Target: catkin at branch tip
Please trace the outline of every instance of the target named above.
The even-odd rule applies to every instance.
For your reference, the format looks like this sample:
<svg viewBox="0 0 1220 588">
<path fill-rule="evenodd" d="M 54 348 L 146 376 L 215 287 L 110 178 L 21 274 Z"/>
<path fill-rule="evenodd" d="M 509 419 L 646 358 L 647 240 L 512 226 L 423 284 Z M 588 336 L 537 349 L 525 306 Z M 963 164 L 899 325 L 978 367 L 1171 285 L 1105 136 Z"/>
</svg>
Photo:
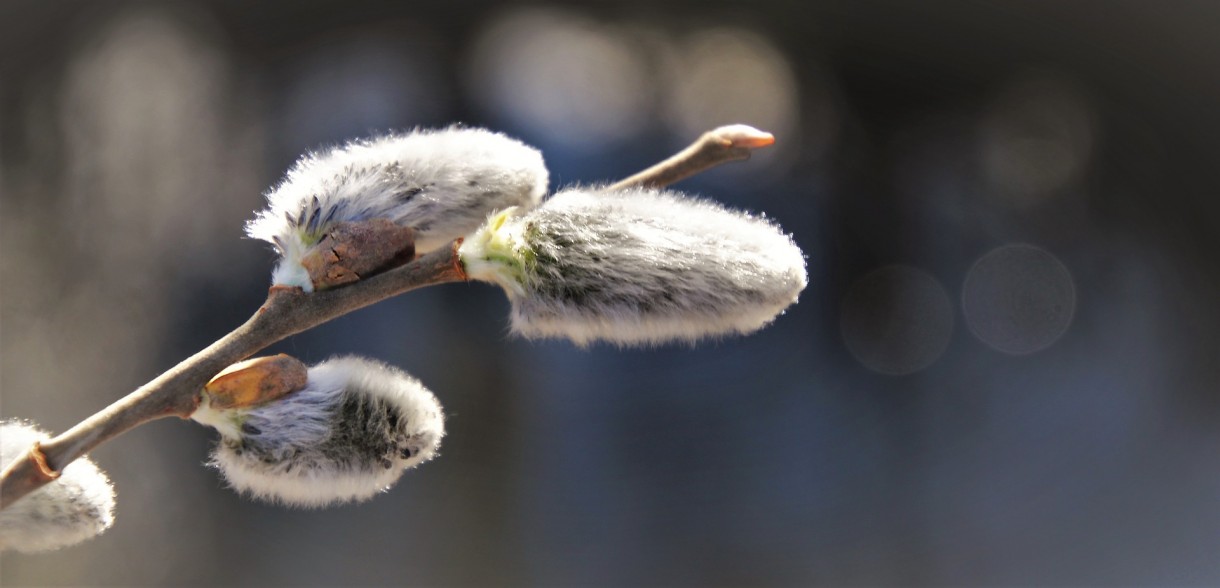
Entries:
<svg viewBox="0 0 1220 588">
<path fill-rule="evenodd" d="M 436 397 L 418 381 L 402 371 L 379 362 L 356 357 L 340 357 L 310 367 L 305 388 L 268 403 L 249 409 L 218 411 L 202 406 L 193 419 L 216 427 L 223 434 L 210 460 L 234 489 L 255 498 L 291 506 L 320 507 L 336 503 L 365 500 L 393 485 L 404 471 L 435 457 L 445 430 L 442 409 Z"/>
<path fill-rule="evenodd" d="M 115 501 L 114 489 L 106 475 L 89 458 L 80 458 L 65 467 L 57 479 L 18 500 L 0 512 L 0 551 L 11 550 L 29 553 L 48 551 L 78 543 L 101 533 L 113 525 Z M 0 421 L 0 470 L 26 453 L 34 443 L 48 439 L 49 435 L 32 424 L 14 420 Z"/>
<path fill-rule="evenodd" d="M 310 282 L 299 261 L 333 222 L 384 218 L 415 230 L 415 252 L 426 253 L 476 229 L 491 212 L 513 206 L 529 207 L 537 204 L 547 189 L 548 172 L 539 151 L 507 136 L 483 129 L 451 127 L 439 130 L 420 130 L 351 142 L 342 146 L 305 156 L 298 160 L 280 183 L 266 194 L 268 206 L 246 225 L 247 235 L 273 244 L 282 257 L 273 275 L 273 283 L 311 289 Z"/>
<path fill-rule="evenodd" d="M 463 243 L 460 253 L 469 277 L 501 284 L 512 302 L 512 332 L 528 338 L 567 338 L 580 345 L 600 340 L 622 345 L 646 345 L 752 332 L 768 324 L 796 300 L 808 281 L 804 255 L 791 238 L 770 221 L 672 191 L 636 188 L 607 192 L 588 187 L 562 191 L 530 211 L 509 210 L 494 216 Z"/>
</svg>

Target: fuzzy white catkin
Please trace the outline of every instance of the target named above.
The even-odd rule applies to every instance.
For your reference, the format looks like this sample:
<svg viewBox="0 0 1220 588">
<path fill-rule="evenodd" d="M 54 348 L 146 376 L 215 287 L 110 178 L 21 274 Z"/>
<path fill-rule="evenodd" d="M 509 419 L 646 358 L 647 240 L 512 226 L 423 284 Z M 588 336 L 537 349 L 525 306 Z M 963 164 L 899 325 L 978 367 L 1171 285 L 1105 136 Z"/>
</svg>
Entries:
<svg viewBox="0 0 1220 588">
<path fill-rule="evenodd" d="M 223 434 L 210 460 L 234 489 L 255 498 L 292 506 L 319 507 L 331 504 L 365 500 L 393 485 L 404 471 L 435 457 L 444 433 L 443 412 L 437 398 L 418 381 L 402 371 L 382 363 L 358 357 L 340 357 L 310 367 L 305 388 L 263 405 L 248 409 L 220 411 L 202 405 L 191 418 L 217 428 Z"/>
<path fill-rule="evenodd" d="M 527 211 L 509 210 L 494 216 L 464 242 L 459 252 L 469 277 L 501 284 L 512 302 L 512 331 L 526 337 L 563 337 L 583 346 L 598 339 L 621 345 L 656 344 L 671 341 L 693 341 L 712 336 L 750 333 L 768 324 L 797 299 L 807 282 L 804 255 L 788 235 L 772 222 L 672 191 L 637 188 L 610 192 L 577 188 L 556 194 L 540 206 Z"/>
<path fill-rule="evenodd" d="M 333 222 L 383 218 L 414 229 L 416 253 L 426 253 L 476 229 L 491 212 L 513 206 L 530 207 L 537 204 L 547 189 L 548 173 L 539 151 L 509 137 L 483 129 L 452 127 L 440 130 L 423 130 L 352 142 L 328 151 L 306 155 L 296 162 L 283 180 L 266 195 L 269 206 L 245 226 L 248 236 L 274 244 L 282 258 L 273 275 L 273 283 L 298 286 L 310 291 L 312 285 L 299 260 Z"/>
<path fill-rule="evenodd" d="M 59 478 L 20 499 L 0 512 L 0 551 L 9 550 L 30 553 L 47 551 L 78 543 L 101 533 L 113 525 L 115 500 L 113 487 L 105 474 L 89 458 L 79 458 L 64 468 Z M 37 441 L 45 441 L 50 435 L 27 423 L 12 420 L 0 422 L 0 470 L 24 454 Z"/>
</svg>

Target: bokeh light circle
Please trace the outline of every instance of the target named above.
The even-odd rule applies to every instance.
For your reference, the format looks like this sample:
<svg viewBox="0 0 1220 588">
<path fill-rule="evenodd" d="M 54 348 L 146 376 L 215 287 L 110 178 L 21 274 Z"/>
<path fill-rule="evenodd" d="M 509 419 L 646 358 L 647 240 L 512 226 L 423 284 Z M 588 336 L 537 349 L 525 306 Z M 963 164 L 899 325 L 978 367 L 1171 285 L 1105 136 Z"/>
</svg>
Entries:
<svg viewBox="0 0 1220 588">
<path fill-rule="evenodd" d="M 1073 318 L 1076 302 L 1076 291 L 1070 272 L 1055 256 L 1040 248 L 1025 244 L 1010 244 L 998 248 L 981 257 L 969 271 L 963 284 L 962 297 L 963 312 L 968 329 L 980 340 L 999 351 L 1016 355 L 1032 353 L 1049 347 L 1065 333 Z"/>
<path fill-rule="evenodd" d="M 743 123 L 771 132 L 782 139 L 775 148 L 758 151 L 754 167 L 778 156 L 780 152 L 798 144 L 802 111 L 796 75 L 788 57 L 765 37 L 741 28 L 721 27 L 703 30 L 690 35 L 676 43 L 667 61 L 669 86 L 665 120 L 676 138 L 683 142 L 691 140 L 707 130 L 726 124 Z M 823 120 L 832 117 L 828 94 L 811 109 L 817 114 L 821 128 L 832 126 Z"/>
<path fill-rule="evenodd" d="M 470 73 L 471 87 L 476 100 L 486 110 L 568 147 L 597 147 L 635 137 L 650 122 L 656 99 L 654 73 L 646 52 L 627 29 L 604 24 L 576 13 L 557 9 L 529 8 L 506 13 L 481 33 L 474 49 Z"/>
<path fill-rule="evenodd" d="M 290 153 L 375 132 L 404 129 L 449 118 L 453 95 L 431 47 L 425 41 L 415 45 L 385 34 L 366 35 L 329 38 L 302 54 L 286 71 L 282 81 L 284 102 L 276 116 L 280 119 L 278 132 L 285 150 Z"/>
<path fill-rule="evenodd" d="M 844 343 L 853 356 L 868 369 L 887 375 L 905 375 L 920 371 L 931 365 L 944 353 L 951 339 L 954 322 L 954 312 L 950 297 L 939 281 L 926 272 L 913 267 L 896 265 L 877 269 L 856 281 L 848 291 L 841 307 L 840 326 Z"/>
<path fill-rule="evenodd" d="M 1032 205 L 1060 192 L 1084 174 L 1090 161 L 1095 141 L 1095 111 L 1083 92 L 1067 78 L 1049 74 L 1020 76 L 1008 84 L 997 96 L 981 123 L 981 150 L 985 175 L 995 192 L 1010 204 L 1020 207 Z"/>
</svg>

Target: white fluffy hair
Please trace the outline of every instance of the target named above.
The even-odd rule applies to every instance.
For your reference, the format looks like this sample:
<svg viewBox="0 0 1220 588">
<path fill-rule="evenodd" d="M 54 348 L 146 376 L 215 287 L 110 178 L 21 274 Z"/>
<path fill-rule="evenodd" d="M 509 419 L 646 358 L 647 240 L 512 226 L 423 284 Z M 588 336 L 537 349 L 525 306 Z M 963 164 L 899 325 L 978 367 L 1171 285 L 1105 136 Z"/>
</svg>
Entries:
<svg viewBox="0 0 1220 588">
<path fill-rule="evenodd" d="M 342 357 L 325 361 L 309 369 L 305 388 L 258 407 L 237 411 L 219 411 L 202 406 L 195 419 L 217 427 L 223 435 L 210 460 L 234 489 L 259 499 L 300 507 L 321 507 L 331 504 L 365 500 L 393 485 L 403 472 L 436 456 L 444 431 L 443 412 L 437 398 L 417 380 L 402 371 L 382 363 L 358 357 Z"/>
<path fill-rule="evenodd" d="M 333 222 L 366 220 L 380 217 L 415 229 L 415 250 L 422 255 L 476 229 L 491 212 L 513 206 L 530 207 L 538 203 L 547 189 L 548 173 L 539 151 L 509 137 L 485 129 L 454 127 L 438 130 L 421 130 L 352 142 L 325 152 L 308 154 L 296 162 L 283 180 L 266 195 L 269 206 L 245 226 L 248 236 L 273 243 L 282 258 L 273 274 L 273 283 L 298 286 L 311 291 L 312 285 L 300 259 Z"/>
<path fill-rule="evenodd" d="M 582 346 L 598 339 L 622 345 L 656 344 L 671 341 L 692 341 L 711 336 L 752 332 L 766 325 L 797 300 L 807 281 L 804 255 L 791 238 L 772 222 L 672 191 L 638 188 L 610 192 L 582 187 L 561 192 L 529 211 L 508 210 L 490 218 L 487 224 L 467 239 L 459 251 L 469 277 L 494 282 L 504 287 L 512 303 L 512 330 L 525 337 L 565 337 Z"/>
<path fill-rule="evenodd" d="M 115 500 L 114 489 L 106 475 L 90 459 L 82 457 L 65 467 L 59 478 L 18 500 L 0 513 L 0 551 L 9 549 L 29 553 L 47 551 L 78 543 L 101 533 L 113 525 Z M 31 424 L 10 419 L 0 423 L 0 469 L 6 467 L 27 452 L 35 442 L 45 441 L 50 436 Z"/>
</svg>

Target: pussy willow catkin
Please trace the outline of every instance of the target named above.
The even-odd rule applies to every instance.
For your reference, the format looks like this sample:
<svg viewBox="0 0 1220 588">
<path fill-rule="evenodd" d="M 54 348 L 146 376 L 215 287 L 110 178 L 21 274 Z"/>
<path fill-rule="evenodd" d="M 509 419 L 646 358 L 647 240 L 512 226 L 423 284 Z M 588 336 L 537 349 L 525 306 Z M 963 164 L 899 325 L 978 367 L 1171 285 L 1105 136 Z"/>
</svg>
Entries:
<svg viewBox="0 0 1220 588">
<path fill-rule="evenodd" d="M 641 188 L 610 192 L 584 188 L 561 191 L 536 208 L 507 210 L 495 216 L 465 240 L 459 252 L 469 277 L 501 284 L 512 302 L 512 331 L 526 337 L 563 337 L 582 345 L 598 340 L 627 345 L 699 340 L 706 337 L 752 332 L 766 325 L 795 301 L 807 283 L 804 255 L 788 235 L 770 221 L 675 192 Z"/>
<path fill-rule="evenodd" d="M 273 275 L 273 283 L 313 289 L 300 260 L 334 222 L 383 218 L 415 230 L 415 251 L 422 254 L 475 230 L 491 212 L 513 206 L 532 207 L 546 191 L 548 174 L 539 151 L 511 138 L 483 129 L 453 127 L 441 130 L 423 130 L 357 141 L 327 151 L 306 155 L 296 162 L 282 181 L 267 194 L 268 206 L 245 226 L 248 236 L 274 244 L 282 258 Z"/>
<path fill-rule="evenodd" d="M 57 479 L 20 499 L 0 512 L 0 551 L 12 549 L 23 552 L 37 552 L 48 551 L 80 542 L 100 534 L 114 523 L 115 491 L 106 475 L 89 458 L 80 458 L 65 467 Z M 11 463 L 30 449 L 35 442 L 48 440 L 49 435 L 31 424 L 10 419 L 0 423 L 0 470 Z"/>
<path fill-rule="evenodd" d="M 334 503 L 364 500 L 392 486 L 404 471 L 435 457 L 444 433 L 444 418 L 438 399 L 417 380 L 400 370 L 373 360 L 344 356 L 309 367 L 305 388 L 257 407 L 231 410 L 212 410 L 205 402 L 192 418 L 219 429 L 222 436 L 211 459 L 233 488 L 252 497 L 293 506 L 318 507 Z"/>
</svg>

